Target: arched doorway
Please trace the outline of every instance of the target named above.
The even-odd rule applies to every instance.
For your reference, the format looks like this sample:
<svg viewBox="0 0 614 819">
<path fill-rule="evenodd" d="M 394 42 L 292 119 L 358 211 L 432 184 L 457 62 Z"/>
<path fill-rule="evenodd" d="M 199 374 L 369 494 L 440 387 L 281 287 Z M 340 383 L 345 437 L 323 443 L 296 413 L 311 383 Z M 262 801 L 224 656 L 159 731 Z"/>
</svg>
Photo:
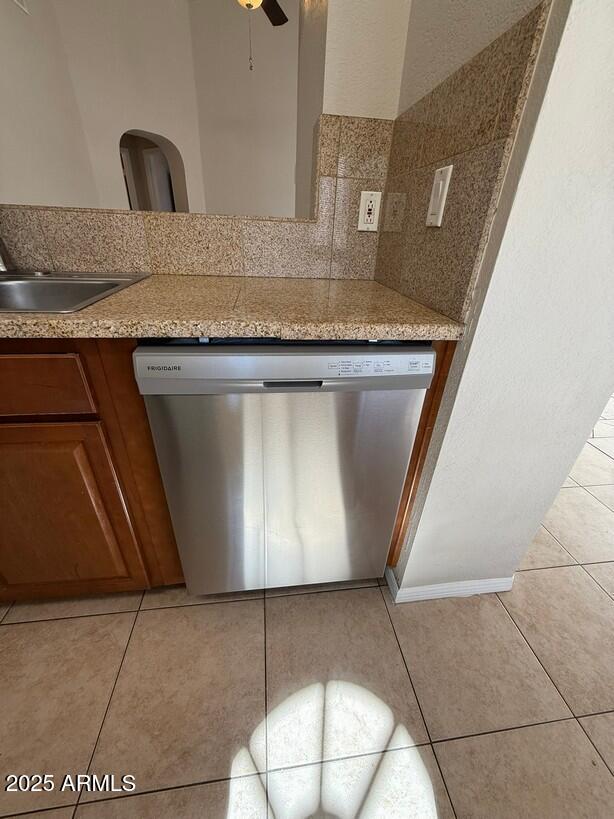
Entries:
<svg viewBox="0 0 614 819">
<path fill-rule="evenodd" d="M 120 157 L 130 210 L 181 212 L 189 212 L 186 180 L 184 166 L 180 152 L 173 143 L 160 135 L 135 129 L 124 132 L 120 140 Z"/>
</svg>

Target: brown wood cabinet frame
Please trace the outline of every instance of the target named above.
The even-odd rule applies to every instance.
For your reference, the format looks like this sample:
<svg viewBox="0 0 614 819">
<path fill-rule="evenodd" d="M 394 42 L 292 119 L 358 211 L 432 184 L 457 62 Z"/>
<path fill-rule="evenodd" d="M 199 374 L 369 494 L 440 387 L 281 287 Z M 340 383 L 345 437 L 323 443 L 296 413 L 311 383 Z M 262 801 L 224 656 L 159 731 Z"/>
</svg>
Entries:
<svg viewBox="0 0 614 819">
<path fill-rule="evenodd" d="M 456 346 L 455 341 L 435 341 L 433 346 L 437 354 L 436 372 L 426 396 L 422 411 L 397 514 L 387 564 L 394 567 L 398 561 L 406 535 L 421 475 L 447 378 Z"/>
<path fill-rule="evenodd" d="M 183 576 L 144 405 L 133 376 L 132 353 L 137 344 L 136 339 L 0 339 L 0 355 L 49 355 L 66 353 L 78 355 L 99 417 L 102 423 L 124 502 L 134 529 L 146 572 L 146 579 L 142 587 L 168 585 L 183 582 Z M 0 423 L 91 421 L 92 415 L 59 415 L 52 412 L 48 415 L 40 414 L 0 418 Z M 55 592 L 49 588 L 44 596 L 52 596 Z"/>
</svg>

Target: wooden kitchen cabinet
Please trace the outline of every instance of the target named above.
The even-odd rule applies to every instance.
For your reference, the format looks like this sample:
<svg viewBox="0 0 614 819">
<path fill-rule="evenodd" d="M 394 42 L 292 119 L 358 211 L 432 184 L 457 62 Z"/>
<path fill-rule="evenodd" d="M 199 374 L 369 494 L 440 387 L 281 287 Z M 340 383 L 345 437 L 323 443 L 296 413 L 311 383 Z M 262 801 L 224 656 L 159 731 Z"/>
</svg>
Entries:
<svg viewBox="0 0 614 819">
<path fill-rule="evenodd" d="M 131 372 L 135 339 L 0 340 L 0 600 L 35 599 L 140 589 L 182 582 L 183 577 L 144 405 Z"/>
<path fill-rule="evenodd" d="M 45 596 L 48 588 L 59 594 L 73 595 L 103 591 L 120 591 L 146 587 L 148 583 L 137 540 L 127 511 L 101 423 L 95 422 L 7 424 L 0 426 L 0 581 L 4 589 L 19 595 Z"/>
<path fill-rule="evenodd" d="M 34 354 L 0 355 L 0 417 L 13 416 L 36 416 L 93 414 L 97 411 L 83 367 L 80 355 L 73 353 L 56 353 L 54 354 Z"/>
<path fill-rule="evenodd" d="M 0 339 L 0 601 L 93 594 L 182 583 L 183 576 L 144 404 L 133 375 L 132 355 L 137 343 L 135 339 Z M 396 564 L 404 541 L 418 485 L 455 346 L 454 342 L 435 342 L 439 360 L 435 378 L 427 394 L 397 516 L 389 558 L 390 565 Z"/>
</svg>

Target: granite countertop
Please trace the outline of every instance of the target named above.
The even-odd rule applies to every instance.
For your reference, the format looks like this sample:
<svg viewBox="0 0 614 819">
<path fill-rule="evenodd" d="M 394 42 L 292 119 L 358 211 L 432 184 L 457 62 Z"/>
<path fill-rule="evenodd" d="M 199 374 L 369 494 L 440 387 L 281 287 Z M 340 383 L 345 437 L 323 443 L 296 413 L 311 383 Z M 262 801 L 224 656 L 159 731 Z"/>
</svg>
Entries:
<svg viewBox="0 0 614 819">
<path fill-rule="evenodd" d="M 164 337 L 198 337 L 208 336 L 273 337 L 289 339 L 359 339 L 454 340 L 462 337 L 462 325 L 374 281 L 217 276 L 161 275 L 155 274 L 97 303 L 71 314 L 34 313 L 0 313 L 0 338 Z"/>
</svg>

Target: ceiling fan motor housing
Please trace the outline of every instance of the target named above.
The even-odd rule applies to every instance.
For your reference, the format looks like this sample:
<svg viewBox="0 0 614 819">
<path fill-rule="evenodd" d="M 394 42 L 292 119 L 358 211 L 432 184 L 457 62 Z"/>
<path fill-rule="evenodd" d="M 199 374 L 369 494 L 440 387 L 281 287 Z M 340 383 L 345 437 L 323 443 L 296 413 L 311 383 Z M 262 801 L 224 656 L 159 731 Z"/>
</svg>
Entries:
<svg viewBox="0 0 614 819">
<path fill-rule="evenodd" d="M 261 7 L 273 26 L 277 26 L 284 25 L 288 19 L 277 0 L 238 0 L 239 4 L 244 8 L 248 10 L 254 10 Z"/>
</svg>

